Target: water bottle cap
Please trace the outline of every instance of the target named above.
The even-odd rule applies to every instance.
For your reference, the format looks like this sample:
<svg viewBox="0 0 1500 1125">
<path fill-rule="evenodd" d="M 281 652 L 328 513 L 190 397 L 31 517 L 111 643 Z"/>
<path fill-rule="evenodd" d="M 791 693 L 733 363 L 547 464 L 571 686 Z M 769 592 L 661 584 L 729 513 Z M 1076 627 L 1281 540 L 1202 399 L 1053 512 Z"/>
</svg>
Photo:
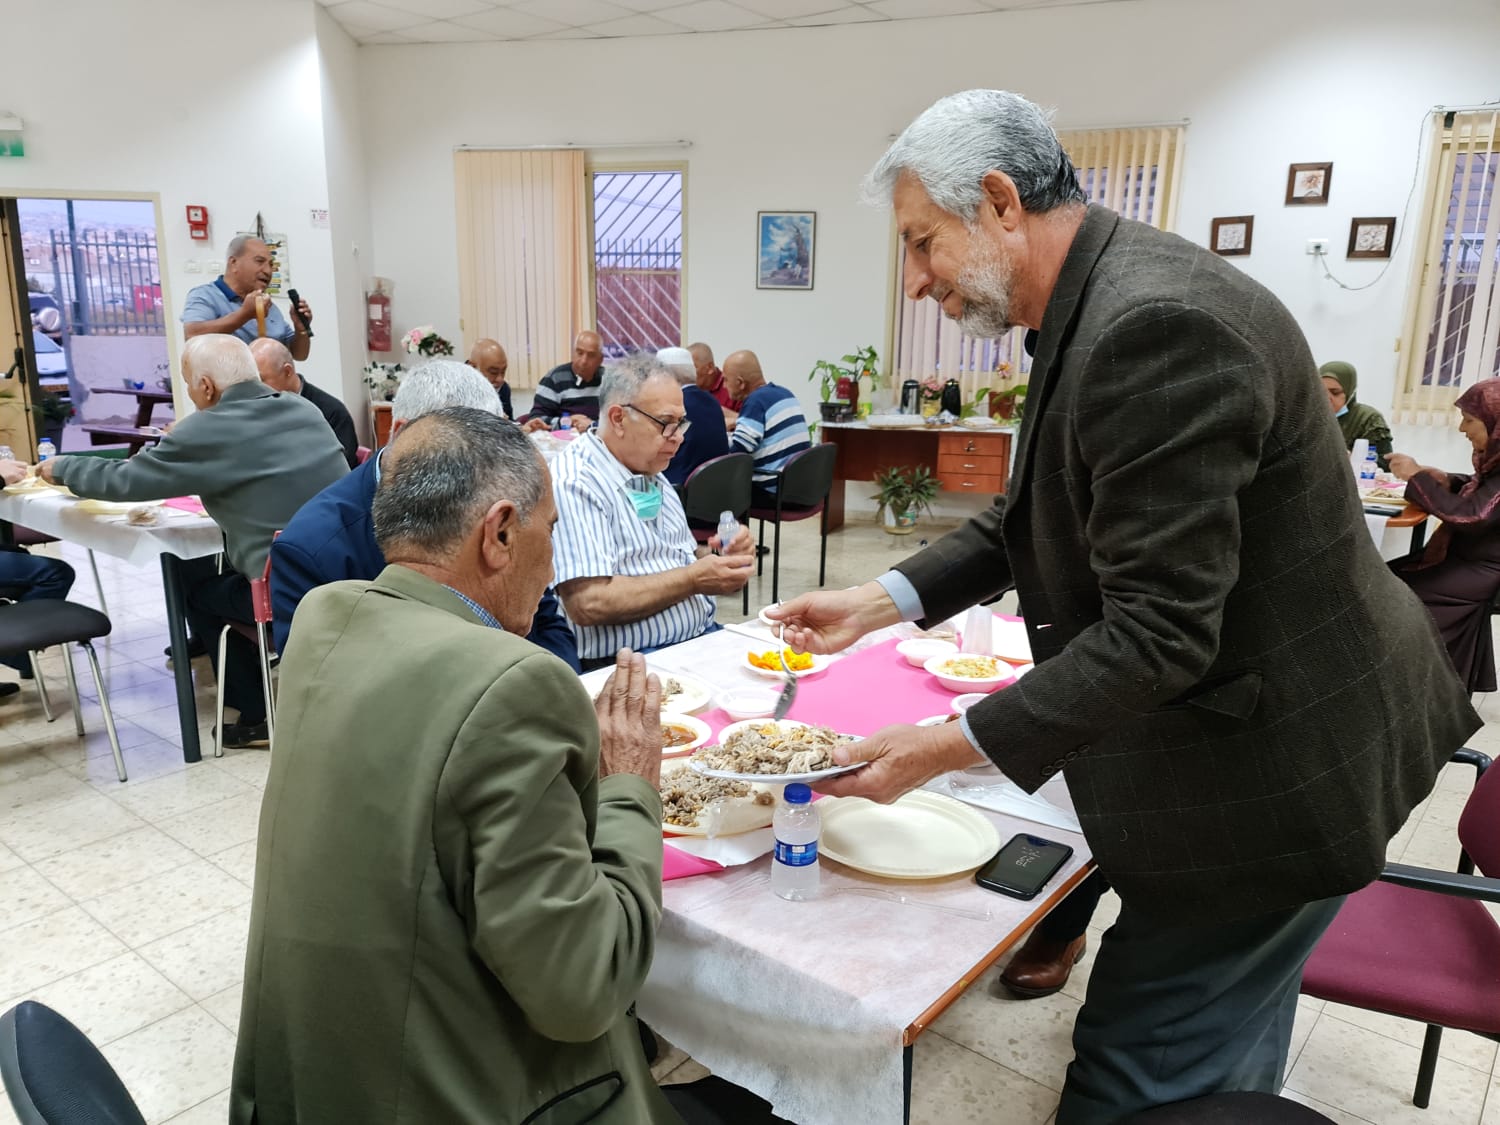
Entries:
<svg viewBox="0 0 1500 1125">
<path fill-rule="evenodd" d="M 813 793 L 808 785 L 801 783 L 793 783 L 786 786 L 784 792 L 784 799 L 789 804 L 809 804 Z"/>
<path fill-rule="evenodd" d="M 721 523 L 734 520 L 734 514 L 730 511 L 726 510 L 721 512 L 719 518 Z"/>
</svg>

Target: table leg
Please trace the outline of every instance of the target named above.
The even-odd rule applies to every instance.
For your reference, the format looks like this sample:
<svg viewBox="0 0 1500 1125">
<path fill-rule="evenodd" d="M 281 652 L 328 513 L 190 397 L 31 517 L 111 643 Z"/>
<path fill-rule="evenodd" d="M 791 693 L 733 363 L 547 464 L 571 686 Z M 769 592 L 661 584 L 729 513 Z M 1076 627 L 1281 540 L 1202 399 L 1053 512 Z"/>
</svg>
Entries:
<svg viewBox="0 0 1500 1125">
<path fill-rule="evenodd" d="M 903 1125 L 909 1125 L 910 1121 L 913 1072 L 913 1062 L 914 1044 L 908 1044 L 903 1049 Z"/>
<path fill-rule="evenodd" d="M 845 480 L 836 477 L 833 482 L 826 502 L 827 524 L 827 532 L 833 532 L 842 527 L 845 521 Z"/>
<path fill-rule="evenodd" d="M 161 558 L 170 642 L 182 739 L 183 756 L 186 763 L 195 763 L 201 761 L 201 756 L 195 698 L 185 616 L 185 593 L 180 568 L 181 560 L 174 555 L 163 553 Z"/>
<path fill-rule="evenodd" d="M 1422 551 L 1426 541 L 1428 521 L 1426 519 L 1413 527 L 1411 541 L 1411 555 L 1417 555 Z"/>
</svg>

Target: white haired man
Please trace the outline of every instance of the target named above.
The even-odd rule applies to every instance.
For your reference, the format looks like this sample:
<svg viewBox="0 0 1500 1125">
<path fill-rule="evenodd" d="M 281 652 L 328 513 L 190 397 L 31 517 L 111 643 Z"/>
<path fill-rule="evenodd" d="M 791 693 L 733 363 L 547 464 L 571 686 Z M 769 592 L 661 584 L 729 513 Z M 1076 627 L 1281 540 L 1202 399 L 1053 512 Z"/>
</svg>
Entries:
<svg viewBox="0 0 1500 1125">
<path fill-rule="evenodd" d="M 887 727 L 835 756 L 868 764 L 821 788 L 888 802 L 941 773 L 988 759 L 1028 792 L 1064 774 L 1099 869 L 1121 895 L 1120 919 L 1104 934 L 1075 1031 L 1057 1125 L 1119 1122 L 1151 1107 L 1224 1091 L 1279 1090 L 1304 964 L 1347 895 L 1381 872 L 1388 844 L 1456 748 L 1481 725 L 1423 607 L 1374 551 L 1315 363 L 1296 321 L 1271 293 L 1206 249 L 1086 202 L 1070 160 L 1039 107 L 1008 91 L 972 90 L 939 100 L 904 131 L 869 175 L 870 195 L 890 203 L 906 248 L 904 287 L 909 299 L 932 298 L 971 335 L 996 339 L 1018 324 L 1034 330 L 1029 402 L 1009 490 L 992 509 L 856 591 L 808 594 L 772 610 L 791 644 L 826 653 L 897 620 L 940 620 L 1016 586 L 1037 666 L 1017 687 L 990 695 L 947 728 Z"/>
<path fill-rule="evenodd" d="M 309 591 L 337 580 L 374 580 L 388 562 L 376 542 L 371 506 L 381 477 L 383 450 L 310 500 L 289 523 L 271 550 L 276 580 L 272 583 L 273 633 L 278 651 L 283 651 L 290 638 L 296 610 Z M 441 409 L 464 407 L 498 415 L 502 405 L 483 373 L 455 360 L 433 359 L 405 375 L 392 405 L 392 440 L 413 420 Z M 555 593 L 549 587 L 543 594 L 527 638 L 578 669 L 577 645 L 572 631 L 562 615 Z"/>
<path fill-rule="evenodd" d="M 217 646 L 212 643 L 224 622 L 254 623 L 249 578 L 261 576 L 274 534 L 288 524 L 304 502 L 349 472 L 339 443 L 319 411 L 299 396 L 279 394 L 262 383 L 247 345 L 230 335 L 201 335 L 189 340 L 181 353 L 182 374 L 196 411 L 181 420 L 155 445 L 126 460 L 63 456 L 41 463 L 38 474 L 85 497 L 114 501 L 145 501 L 196 493 L 223 531 L 229 568 L 220 573 L 211 557 L 182 563 L 189 626 L 216 662 Z M 237 723 L 225 725 L 224 745 L 233 747 L 267 744 L 266 716 L 253 644 L 231 631 L 229 668 L 223 683 L 226 703 L 240 712 Z"/>
<path fill-rule="evenodd" d="M 576 438 L 551 466 L 559 516 L 554 535 L 556 582 L 566 613 L 576 632 L 583 669 L 607 665 L 622 647 L 645 653 L 716 629 L 714 596 L 739 592 L 751 577 L 755 557 L 750 533 L 743 527 L 721 556 L 716 534 L 705 547 L 696 547 L 679 496 L 663 475 L 689 428 L 679 377 L 652 356 L 642 354 L 608 368 L 601 385 L 599 428 Z"/>
<path fill-rule="evenodd" d="M 309 330 L 312 312 L 305 300 L 298 303 L 299 319 L 294 327 L 272 302 L 265 291 L 273 280 L 273 255 L 265 240 L 249 235 L 239 235 L 228 246 L 224 273 L 213 282 L 195 287 L 189 292 L 181 317 L 187 340 L 205 334 L 233 334 L 247 344 L 258 338 L 257 307 L 263 301 L 265 310 L 265 336 L 284 343 L 297 361 L 307 360 L 312 339 Z"/>
</svg>

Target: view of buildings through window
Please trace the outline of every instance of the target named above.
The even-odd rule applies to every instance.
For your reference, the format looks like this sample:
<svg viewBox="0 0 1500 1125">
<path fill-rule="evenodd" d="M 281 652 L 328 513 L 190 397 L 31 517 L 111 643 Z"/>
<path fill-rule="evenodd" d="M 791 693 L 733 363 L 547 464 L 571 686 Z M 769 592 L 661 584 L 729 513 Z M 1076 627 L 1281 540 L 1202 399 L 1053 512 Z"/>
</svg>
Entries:
<svg viewBox="0 0 1500 1125">
<path fill-rule="evenodd" d="M 618 357 L 640 349 L 653 350 L 682 343 L 683 179 L 682 171 L 596 171 L 591 174 L 593 205 L 593 238 L 596 327 L 603 340 L 606 356 Z"/>
</svg>

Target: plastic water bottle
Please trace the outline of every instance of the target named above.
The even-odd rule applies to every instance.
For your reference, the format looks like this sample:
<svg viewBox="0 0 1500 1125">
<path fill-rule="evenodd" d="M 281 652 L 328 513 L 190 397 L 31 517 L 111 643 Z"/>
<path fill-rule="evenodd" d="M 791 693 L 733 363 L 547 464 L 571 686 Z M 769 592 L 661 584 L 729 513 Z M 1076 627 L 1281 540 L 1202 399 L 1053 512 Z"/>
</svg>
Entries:
<svg viewBox="0 0 1500 1125">
<path fill-rule="evenodd" d="M 1369 443 L 1367 439 L 1361 438 L 1354 441 L 1350 456 L 1351 468 L 1357 479 L 1360 475 L 1369 449 Z"/>
<path fill-rule="evenodd" d="M 720 513 L 718 525 L 719 551 L 721 555 L 727 553 L 730 545 L 739 532 L 739 525 L 732 512 L 727 510 Z"/>
<path fill-rule="evenodd" d="M 0 444 L 0 460 L 15 460 L 14 454 L 11 448 L 7 445 Z"/>
<path fill-rule="evenodd" d="M 565 431 L 571 429 L 571 414 L 566 411 L 561 413 L 558 425 L 559 431 Z"/>
<path fill-rule="evenodd" d="M 48 438 L 44 437 L 38 444 L 37 449 L 38 462 L 46 461 L 56 455 L 56 448 L 53 442 Z"/>
<path fill-rule="evenodd" d="M 819 888 L 818 841 L 820 830 L 820 817 L 816 806 L 811 803 L 811 789 L 806 784 L 795 783 L 787 785 L 773 815 L 773 833 L 775 841 L 771 877 L 771 888 L 780 897 L 793 901 L 806 901 L 816 897 Z"/>
<path fill-rule="evenodd" d="M 1359 474 L 1359 488 L 1364 489 L 1375 488 L 1378 467 L 1377 452 L 1373 447 L 1367 447 L 1365 458 L 1360 467 Z"/>
</svg>

